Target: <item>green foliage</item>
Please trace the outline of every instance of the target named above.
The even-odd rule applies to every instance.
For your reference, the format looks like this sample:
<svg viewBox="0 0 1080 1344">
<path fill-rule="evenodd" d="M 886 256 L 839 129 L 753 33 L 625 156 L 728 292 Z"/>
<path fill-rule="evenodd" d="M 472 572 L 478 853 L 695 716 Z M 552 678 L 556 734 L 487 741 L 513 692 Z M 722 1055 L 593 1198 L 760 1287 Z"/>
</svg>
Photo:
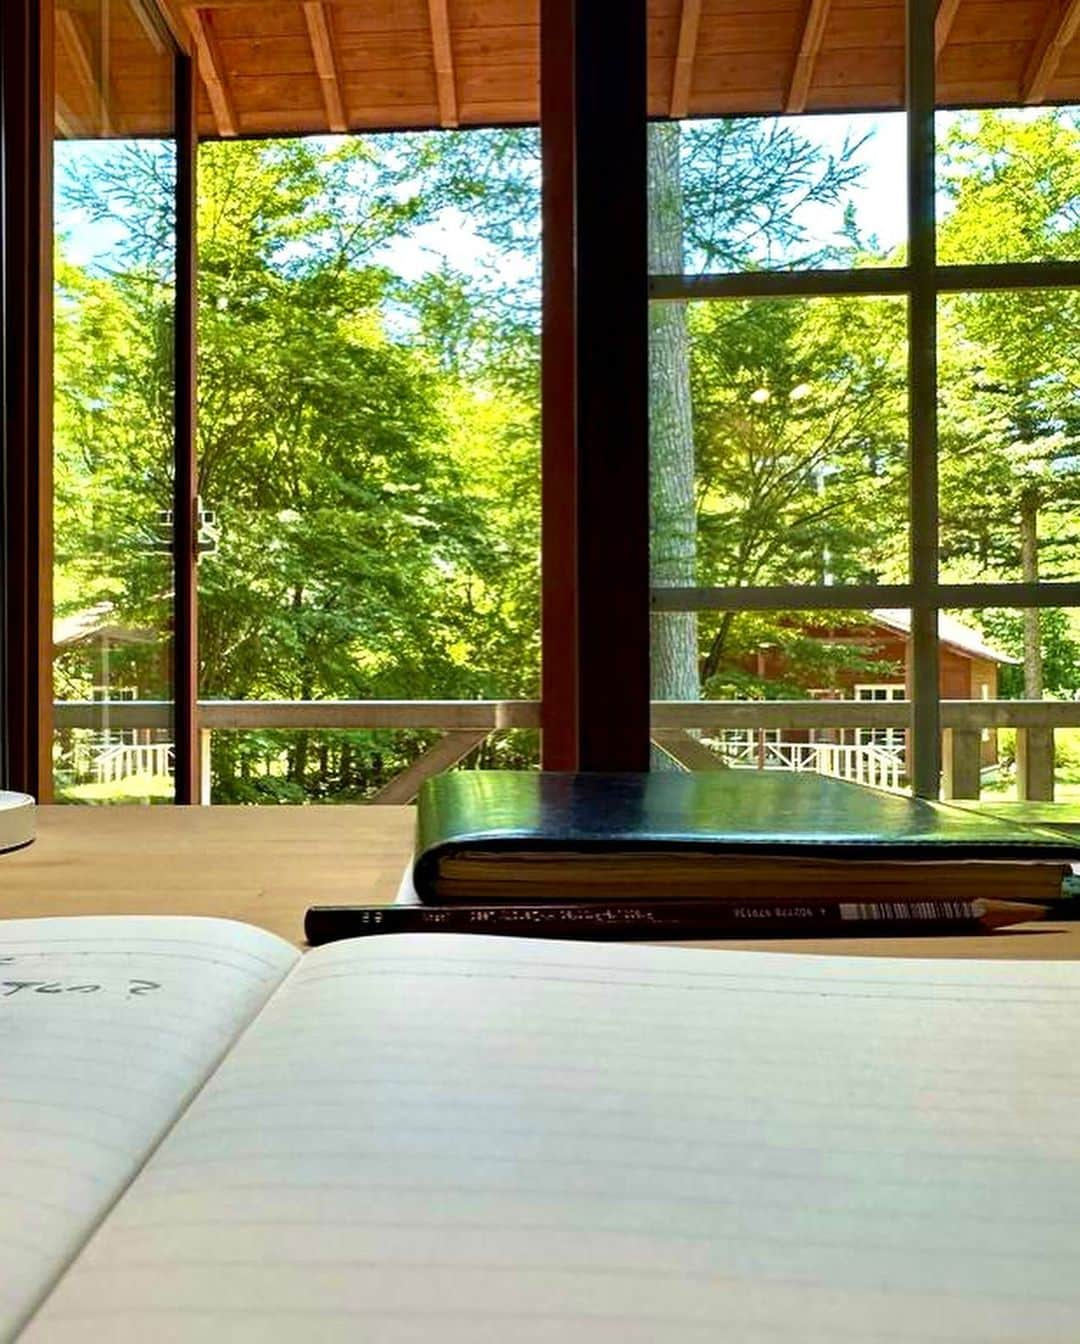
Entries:
<svg viewBox="0 0 1080 1344">
<path fill-rule="evenodd" d="M 216 516 L 217 548 L 200 562 L 200 693 L 230 699 L 535 697 L 539 682 L 539 140 L 534 130 L 206 144 L 200 152 L 199 491 Z M 664 522 L 690 539 L 686 561 L 698 584 L 895 581 L 907 578 L 906 333 L 902 301 L 854 299 L 698 303 L 679 310 L 692 416 L 672 430 L 660 471 L 688 465 L 685 517 Z M 98 263 L 75 265 L 63 240 L 57 266 L 56 595 L 61 618 L 99 607 L 107 624 L 144 635 L 111 649 L 110 680 L 145 697 L 166 697 L 172 577 L 160 513 L 171 506 L 172 156 L 167 147 L 127 142 L 62 175 L 65 208 L 114 233 Z M 1074 578 L 1080 499 L 1080 298 L 1062 291 L 962 295 L 942 302 L 939 326 L 942 558 L 950 578 Z M 858 237 L 848 193 L 858 176 L 853 145 L 830 157 L 779 120 L 690 123 L 677 131 L 676 247 L 690 270 L 887 261 Z M 939 234 L 945 262 L 1080 257 L 1080 129 L 1070 112 L 1023 118 L 988 112 L 959 119 L 945 140 L 940 179 L 950 207 Z M 434 739 L 409 733 L 215 734 L 215 797 L 225 802 L 368 798 Z M 698 620 L 699 665 L 690 678 L 707 695 L 796 696 L 855 672 L 875 681 L 891 673 L 859 641 L 855 614 L 824 644 L 789 614 L 708 614 Z M 1080 689 L 1080 634 L 1072 616 L 1044 612 L 1041 632 L 1045 689 L 1064 696 Z M 58 694 L 81 699 L 103 675 L 97 644 L 76 642 L 58 660 Z M 416 273 L 395 263 L 403 241 L 439 248 L 439 230 L 470 233 L 473 263 L 445 252 Z M 493 736 L 467 763 L 530 765 L 537 758 L 534 734 Z M 1015 613 L 981 613 L 987 637 L 1020 655 L 1025 634 Z M 782 654 L 781 680 L 756 675 L 763 646 Z M 837 223 L 822 242 L 822 211 Z"/>
<path fill-rule="evenodd" d="M 459 281 L 445 272 L 408 286 L 379 261 L 379 251 L 431 217 L 436 204 L 410 186 L 414 165 L 383 142 L 348 141 L 329 151 L 312 142 L 207 144 L 200 155 L 199 492 L 216 514 L 217 548 L 200 563 L 200 694 L 212 698 L 460 698 L 534 695 L 538 676 L 538 419 L 534 403 L 482 353 L 489 333 L 466 305 Z M 170 499 L 171 277 L 167 274 L 168 230 L 141 229 L 113 248 L 114 275 L 61 263 L 58 324 L 57 509 L 59 610 L 82 611 L 90 600 L 108 600 L 111 622 L 154 632 L 142 659 L 160 671 L 172 597 L 168 555 L 151 549 Z M 321 751 L 303 735 L 259 736 L 255 746 L 265 769 L 252 772 L 243 738 L 219 734 L 215 742 L 216 797 L 240 800 L 327 797 L 314 772 Z M 139 220 L 162 208 L 161 157 L 126 144 L 69 181 L 70 205 L 97 219 L 117 208 Z M 434 739 L 414 732 L 388 745 L 369 734 L 351 740 L 341 795 L 365 795 Z M 64 695 L 85 697 L 99 675 L 97 647 L 91 643 L 62 659 Z M 148 674 L 119 668 L 113 655 L 113 682 L 150 690 Z M 449 337 L 460 320 L 471 356 L 451 353 Z"/>
<path fill-rule="evenodd" d="M 1070 290 L 972 293 L 943 301 L 940 312 L 942 561 L 957 579 L 1074 579 L 1078 534 L 1074 519 L 1080 502 L 1080 356 L 1074 336 L 1080 317 L 1080 295 Z M 1057 112 L 1026 119 L 986 112 L 959 120 L 946 138 L 941 182 L 953 205 L 940 230 L 941 260 L 979 263 L 1080 257 L 1080 130 L 1073 112 Z M 1031 543 L 1025 560 L 1025 528 Z"/>
<path fill-rule="evenodd" d="M 1080 685 L 1080 614 L 1052 608 L 1040 612 L 1040 629 L 1043 664 L 1044 689 L 1050 696 L 1066 698 L 1074 696 Z M 1019 612 L 1005 609 L 988 609 L 978 613 L 980 625 L 992 643 L 1006 653 L 1022 659 L 1024 649 L 1023 617 Z M 1002 665 L 999 670 L 999 692 L 1003 698 L 1022 698 L 1024 693 L 1023 670 L 1021 666 Z"/>
</svg>

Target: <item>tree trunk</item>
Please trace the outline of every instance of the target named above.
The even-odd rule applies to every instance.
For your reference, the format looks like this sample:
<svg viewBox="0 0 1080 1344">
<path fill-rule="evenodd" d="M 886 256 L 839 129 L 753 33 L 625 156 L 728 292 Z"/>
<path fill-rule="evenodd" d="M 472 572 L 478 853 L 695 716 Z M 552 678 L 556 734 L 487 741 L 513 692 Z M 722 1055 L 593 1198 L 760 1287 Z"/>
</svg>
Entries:
<svg viewBox="0 0 1080 1344">
<path fill-rule="evenodd" d="M 1037 486 L 1027 486 L 1020 497 L 1021 578 L 1024 583 L 1035 583 L 1039 580 L 1038 535 L 1039 492 Z M 1023 611 L 1024 695 L 1026 699 L 1041 699 L 1043 694 L 1043 672 L 1039 608 L 1028 608 Z"/>
<path fill-rule="evenodd" d="M 688 325 L 685 303 L 650 304 L 649 320 L 651 583 L 666 586 L 692 586 L 696 579 L 696 519 Z M 651 123 L 648 135 L 649 263 L 650 273 L 681 273 L 683 266 L 683 201 L 679 161 L 680 133 L 677 123 Z M 653 614 L 651 621 L 652 663 L 651 686 L 653 699 L 697 700 L 699 693 L 696 612 Z"/>
</svg>

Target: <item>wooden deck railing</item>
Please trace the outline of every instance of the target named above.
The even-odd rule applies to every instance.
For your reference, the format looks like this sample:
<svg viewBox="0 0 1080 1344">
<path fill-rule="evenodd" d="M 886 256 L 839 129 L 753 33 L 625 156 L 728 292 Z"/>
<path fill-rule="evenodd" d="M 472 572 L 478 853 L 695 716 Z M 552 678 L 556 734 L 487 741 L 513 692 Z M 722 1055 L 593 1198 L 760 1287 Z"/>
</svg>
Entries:
<svg viewBox="0 0 1080 1344">
<path fill-rule="evenodd" d="M 202 801 L 209 802 L 210 735 L 217 731 L 288 729 L 439 729 L 445 736 L 372 800 L 378 802 L 409 802 L 424 777 L 449 767 L 497 730 L 541 727 L 541 707 L 538 701 L 204 701 L 198 703 L 202 745 Z M 1017 731 L 1016 772 L 1018 797 L 1045 801 L 1054 797 L 1054 729 L 1080 727 L 1080 701 L 946 700 L 941 702 L 944 770 L 943 790 L 946 797 L 978 798 L 980 789 L 982 730 L 1009 728 Z M 723 768 L 722 760 L 693 734 L 737 729 L 816 730 L 910 728 L 911 702 L 801 701 L 743 701 L 653 702 L 652 735 L 658 746 L 687 769 Z M 126 701 L 108 705 L 111 728 L 169 729 L 170 706 L 165 702 Z M 66 701 L 55 704 L 55 724 L 58 729 L 98 727 L 102 702 Z"/>
</svg>

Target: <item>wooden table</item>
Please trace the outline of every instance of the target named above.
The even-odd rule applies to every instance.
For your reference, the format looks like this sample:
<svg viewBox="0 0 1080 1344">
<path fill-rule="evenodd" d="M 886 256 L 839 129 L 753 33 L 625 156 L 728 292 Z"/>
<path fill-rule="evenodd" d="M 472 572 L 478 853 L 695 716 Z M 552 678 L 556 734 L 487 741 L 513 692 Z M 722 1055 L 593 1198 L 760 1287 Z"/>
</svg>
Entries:
<svg viewBox="0 0 1080 1344">
<path fill-rule="evenodd" d="M 228 917 L 259 925 L 294 942 L 302 942 L 302 914 L 311 903 L 388 903 L 393 899 L 412 848 L 414 813 L 410 807 L 97 807 L 49 806 L 38 809 L 38 839 L 26 849 L 0 855 L 0 918 L 53 915 L 155 913 Z M 693 944 L 761 950 L 840 954 L 1062 959 L 1080 959 L 1080 924 L 1021 925 L 989 935 L 955 938 L 787 940 Z"/>
</svg>

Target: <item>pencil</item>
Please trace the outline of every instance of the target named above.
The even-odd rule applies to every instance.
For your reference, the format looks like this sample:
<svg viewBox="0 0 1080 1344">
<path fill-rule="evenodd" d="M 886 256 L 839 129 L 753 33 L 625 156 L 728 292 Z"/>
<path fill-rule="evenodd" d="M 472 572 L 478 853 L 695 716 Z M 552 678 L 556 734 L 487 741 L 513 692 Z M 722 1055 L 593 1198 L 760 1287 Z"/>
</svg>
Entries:
<svg viewBox="0 0 1080 1344">
<path fill-rule="evenodd" d="M 622 901 L 532 905 L 419 905 L 310 907 L 305 918 L 306 941 L 313 946 L 343 939 L 390 933 L 481 933 L 490 935 L 595 941 L 842 936 L 948 935 L 987 932 L 1007 925 L 1046 918 L 1052 913 L 1045 905 L 987 900 L 899 902 L 737 902 L 710 900 L 634 902 Z"/>
</svg>

